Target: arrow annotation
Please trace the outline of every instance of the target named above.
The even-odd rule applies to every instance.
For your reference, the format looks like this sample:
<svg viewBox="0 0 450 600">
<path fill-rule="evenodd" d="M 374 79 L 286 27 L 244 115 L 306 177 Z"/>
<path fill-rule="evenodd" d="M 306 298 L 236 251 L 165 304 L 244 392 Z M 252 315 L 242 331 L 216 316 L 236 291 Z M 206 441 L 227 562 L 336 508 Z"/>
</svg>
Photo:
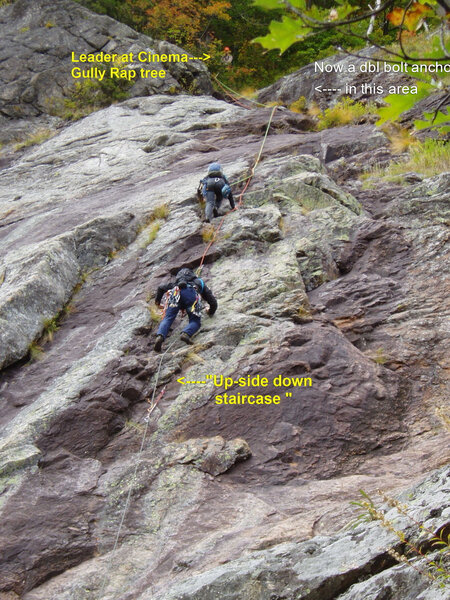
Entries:
<svg viewBox="0 0 450 600">
<path fill-rule="evenodd" d="M 318 86 L 314 87 L 314 90 L 320 93 L 323 92 L 332 92 L 341 91 L 341 88 L 322 88 L 322 86 Z"/>
<path fill-rule="evenodd" d="M 189 57 L 189 59 L 196 60 L 203 60 L 205 61 L 210 59 L 210 55 L 209 55 L 205 53 L 204 52 L 203 57 Z"/>
<path fill-rule="evenodd" d="M 316 86 L 315 85 L 314 90 L 319 93 L 328 92 L 342 92 L 346 94 L 356 94 L 357 90 L 357 87 L 353 85 L 346 84 L 345 86 L 345 90 L 342 90 L 342 88 L 324 88 L 321 86 Z"/>
<path fill-rule="evenodd" d="M 177 379 L 177 382 L 183 385 L 190 384 L 206 384 L 206 381 L 186 381 L 186 378 L 184 377 Z"/>
</svg>

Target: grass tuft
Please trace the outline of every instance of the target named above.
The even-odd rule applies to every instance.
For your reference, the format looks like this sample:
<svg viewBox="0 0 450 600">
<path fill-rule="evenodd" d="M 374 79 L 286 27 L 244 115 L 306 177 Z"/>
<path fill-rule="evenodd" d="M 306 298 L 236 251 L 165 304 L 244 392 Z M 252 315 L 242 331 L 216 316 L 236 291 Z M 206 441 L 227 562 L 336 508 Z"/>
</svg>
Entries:
<svg viewBox="0 0 450 600">
<path fill-rule="evenodd" d="M 41 339 L 44 343 L 48 341 L 52 342 L 54 333 L 60 328 L 58 323 L 60 319 L 61 314 L 59 314 L 52 318 L 45 320 L 43 326 L 43 333 Z"/>
<path fill-rule="evenodd" d="M 154 208 L 151 215 L 152 219 L 152 220 L 161 219 L 167 219 L 170 213 L 170 209 L 167 203 L 165 203 Z"/>
<path fill-rule="evenodd" d="M 300 318 L 308 318 L 312 316 L 312 314 L 309 308 L 310 307 L 303 306 L 303 305 L 298 308 L 297 313 Z"/>
<path fill-rule="evenodd" d="M 15 152 L 20 150 L 34 145 L 38 145 L 49 139 L 57 133 L 55 131 L 48 129 L 38 129 L 38 130 L 29 136 L 29 137 L 22 141 L 17 143 L 15 146 Z"/>
<path fill-rule="evenodd" d="M 35 362 L 33 361 L 41 360 L 44 356 L 44 351 L 42 347 L 35 341 L 34 341 L 29 345 L 28 350 L 28 354 L 30 362 Z"/>
<path fill-rule="evenodd" d="M 258 91 L 256 88 L 249 86 L 245 86 L 247 87 L 242 88 L 239 93 L 244 97 L 248 99 L 255 99 L 257 95 Z"/>
<path fill-rule="evenodd" d="M 205 360 L 198 352 L 202 350 L 202 346 L 201 344 L 197 347 L 196 345 L 187 352 L 182 361 L 181 365 L 184 369 L 187 365 L 199 364 L 205 362 Z"/>
<path fill-rule="evenodd" d="M 148 233 L 146 239 L 142 242 L 141 247 L 145 248 L 152 243 L 155 239 L 161 226 L 163 220 L 167 219 L 170 213 L 170 209 L 167 203 L 158 206 L 154 208 L 150 214 L 138 229 L 138 234 L 148 229 Z"/>
<path fill-rule="evenodd" d="M 375 354 L 372 358 L 373 361 L 377 364 L 382 365 L 386 364 L 389 360 L 389 357 L 387 356 L 382 348 L 378 348 L 375 353 Z"/>
<path fill-rule="evenodd" d="M 318 118 L 321 114 L 321 110 L 318 104 L 314 101 L 309 105 L 307 112 L 308 115 L 314 118 Z"/>
<path fill-rule="evenodd" d="M 396 536 L 397 542 L 387 552 L 399 563 L 404 563 L 417 571 L 426 579 L 437 584 L 442 588 L 446 588 L 450 579 L 450 572 L 448 568 L 448 560 L 450 552 L 450 544 L 449 525 L 445 521 L 436 529 L 430 529 L 425 522 L 417 520 L 411 513 L 408 505 L 401 503 L 397 500 L 388 496 L 381 491 L 377 492 L 389 507 L 377 506 L 371 497 L 361 489 L 362 500 L 350 503 L 357 506 L 359 514 L 356 520 L 348 525 L 356 526 L 363 522 L 378 521 L 383 528 Z M 408 520 L 408 526 L 405 530 L 399 529 L 397 525 L 400 515 Z M 388 519 L 387 515 L 394 509 L 397 513 L 396 517 Z M 417 559 L 421 559 L 420 564 Z"/>
<path fill-rule="evenodd" d="M 450 411 L 448 407 L 449 406 L 438 406 L 435 410 L 436 414 L 441 420 L 446 430 L 450 432 Z"/>
<path fill-rule="evenodd" d="M 143 243 L 143 247 L 146 247 L 150 245 L 156 238 L 158 233 L 161 226 L 161 225 L 160 221 L 155 221 L 149 228 L 148 234 L 145 241 Z"/>
<path fill-rule="evenodd" d="M 215 230 L 214 226 L 210 224 L 206 224 L 203 228 L 201 233 L 203 242 L 206 243 L 213 241 L 215 237 Z"/>
<path fill-rule="evenodd" d="M 382 129 L 389 139 L 391 147 L 391 151 L 395 154 L 401 154 L 411 149 L 411 148 L 419 143 L 418 139 L 412 135 L 409 130 L 395 123 L 391 123 Z"/>
<path fill-rule="evenodd" d="M 145 429 L 144 425 L 132 420 L 127 420 L 124 426 L 126 431 L 127 430 L 133 430 L 136 432 L 141 434 L 144 430 Z"/>
<path fill-rule="evenodd" d="M 410 147 L 409 157 L 404 160 L 394 161 L 384 168 L 376 167 L 370 171 L 368 171 L 361 176 L 361 180 L 367 180 L 365 187 L 370 187 L 380 179 L 396 183 L 403 183 L 402 176 L 408 173 L 415 172 L 426 177 L 432 177 L 448 170 L 448 166 L 450 163 L 450 145 L 443 141 L 431 139 L 427 139 L 422 143 L 420 142 Z"/>
</svg>

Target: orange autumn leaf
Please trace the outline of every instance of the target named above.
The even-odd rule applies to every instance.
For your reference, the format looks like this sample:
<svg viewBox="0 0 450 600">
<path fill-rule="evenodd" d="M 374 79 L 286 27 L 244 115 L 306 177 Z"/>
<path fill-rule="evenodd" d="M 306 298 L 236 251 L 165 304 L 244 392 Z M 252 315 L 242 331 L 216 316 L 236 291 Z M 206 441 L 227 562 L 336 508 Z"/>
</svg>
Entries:
<svg viewBox="0 0 450 600">
<path fill-rule="evenodd" d="M 419 23 L 426 14 L 431 11 L 430 7 L 421 4 L 417 2 L 412 4 L 410 9 L 406 11 L 402 8 L 398 7 L 394 8 L 391 12 L 387 14 L 387 18 L 393 26 L 401 26 L 403 23 L 407 30 L 412 32 L 416 30 Z"/>
</svg>

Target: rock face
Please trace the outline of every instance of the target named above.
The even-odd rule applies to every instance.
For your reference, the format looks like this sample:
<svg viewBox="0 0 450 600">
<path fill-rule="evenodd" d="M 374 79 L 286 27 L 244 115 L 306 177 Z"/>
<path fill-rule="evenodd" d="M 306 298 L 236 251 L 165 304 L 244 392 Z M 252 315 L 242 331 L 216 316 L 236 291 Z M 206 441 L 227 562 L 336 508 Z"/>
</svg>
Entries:
<svg viewBox="0 0 450 600">
<path fill-rule="evenodd" d="M 340 599 L 375 598 L 410 599 L 443 599 L 441 592 L 409 566 L 396 566 L 387 551 L 397 540 L 374 525 L 327 537 L 355 517 L 347 502 L 358 498 L 358 489 L 396 491 L 416 484 L 448 460 L 448 437 L 444 425 L 449 346 L 444 328 L 448 297 L 441 282 L 447 258 L 448 174 L 408 185 L 365 191 L 348 175 L 344 187 L 337 184 L 345 160 L 368 162 L 386 148 L 384 138 L 369 125 L 310 133 L 308 119 L 277 109 L 256 171 L 238 209 L 225 215 L 211 247 L 194 192 L 209 163 L 219 159 L 238 194 L 259 153 L 270 109 L 247 110 L 207 97 L 158 95 L 128 100 L 73 123 L 51 139 L 17 157 L 3 170 L 0 203 L 0 330 L 2 370 L 0 424 L 0 595 L 27 600 L 270 598 Z M 179 341 L 180 320 L 159 355 L 152 351 L 157 322 L 148 304 L 158 284 L 182 267 L 197 267 L 204 256 L 202 276 L 218 298 L 219 308 L 213 318 L 206 317 L 192 347 Z M 411 515 L 435 529 L 448 523 L 447 470 L 441 470 L 403 498 L 411 503 Z M 211 376 L 232 378 L 227 394 L 280 397 L 279 404 L 216 404 L 216 397 L 225 391 Z M 41 360 L 27 360 L 32 342 L 42 345 Z M 398 524 L 408 537 L 415 534 L 406 523 Z M 169 208 L 166 217 L 154 210 L 164 204 Z M 251 383 L 256 376 L 267 377 L 267 384 Z"/>
<path fill-rule="evenodd" d="M 360 600 L 364 598 L 391 598 L 443 600 L 448 596 L 437 581 L 431 587 L 419 572 L 426 567 L 426 559 L 415 561 L 414 567 L 409 565 L 393 566 L 394 561 L 386 549 L 399 547 L 399 540 L 394 533 L 382 529 L 378 523 L 367 526 L 359 526 L 334 537 L 318 536 L 306 542 L 278 544 L 272 548 L 251 553 L 246 556 L 186 580 L 174 586 L 169 592 L 154 596 L 145 592 L 138 597 L 144 600 L 188 600 L 195 598 L 210 600 L 217 598 L 230 600 L 258 598 L 269 600 L 275 597 L 315 600 Z M 443 490 L 448 484 L 449 472 L 448 468 L 436 474 L 425 483 L 409 492 L 410 516 L 403 516 L 394 508 L 389 510 L 385 505 L 386 519 L 405 528 L 411 525 L 413 519 L 426 520 L 429 530 L 440 528 L 442 509 L 449 511 L 449 497 Z M 433 512 L 440 514 L 438 519 L 432 518 Z"/>
<path fill-rule="evenodd" d="M 394 72 L 385 72 L 381 61 L 378 72 L 367 72 L 366 64 L 376 64 L 365 58 L 338 54 L 305 66 L 291 74 L 283 77 L 273 84 L 261 90 L 257 100 L 264 103 L 276 101 L 289 105 L 303 96 L 309 102 L 315 101 L 321 108 L 326 108 L 335 101 L 345 96 L 349 96 L 355 100 L 381 99 L 388 94 L 390 85 L 396 86 L 411 85 L 414 80 L 406 74 Z M 372 48 L 362 51 L 363 57 L 371 57 L 375 55 L 376 49 Z"/>
<path fill-rule="evenodd" d="M 76 64 L 71 62 L 72 51 L 77 57 L 81 54 L 112 53 L 123 54 L 133 52 L 136 56 L 141 50 L 155 54 L 183 54 L 182 49 L 169 43 L 151 39 L 106 16 L 95 14 L 76 3 L 69 0 L 19 0 L 0 8 L 0 116 L 18 119 L 49 113 L 56 102 L 66 96 L 74 86 L 75 82 L 71 75 L 71 70 Z M 199 94 L 212 93 L 212 88 L 206 67 L 199 61 L 192 60 L 187 63 L 176 62 L 135 64 L 147 68 L 167 70 L 166 78 L 141 78 L 137 76 L 129 92 L 130 97 L 186 91 Z M 91 62 L 80 66 L 92 66 Z"/>
<path fill-rule="evenodd" d="M 417 81 L 407 73 L 389 71 L 385 72 L 384 61 L 372 62 L 369 57 L 376 57 L 377 48 L 368 48 L 362 52 L 364 58 L 338 54 L 305 66 L 298 70 L 281 78 L 271 85 L 261 90 L 258 95 L 258 101 L 262 103 L 276 102 L 288 106 L 303 97 L 309 105 L 315 102 L 323 111 L 346 96 L 356 101 L 382 103 L 384 97 L 391 93 L 405 93 L 403 89 L 399 92 L 398 87 L 417 85 Z M 440 110 L 448 104 L 447 91 L 437 91 L 417 102 L 413 108 L 403 113 L 400 120 L 404 126 L 409 126 L 417 119 L 421 119 L 424 113 Z M 378 70 L 374 72 L 368 71 L 367 64 L 374 65 Z M 353 148 L 352 154 L 358 154 Z"/>
</svg>

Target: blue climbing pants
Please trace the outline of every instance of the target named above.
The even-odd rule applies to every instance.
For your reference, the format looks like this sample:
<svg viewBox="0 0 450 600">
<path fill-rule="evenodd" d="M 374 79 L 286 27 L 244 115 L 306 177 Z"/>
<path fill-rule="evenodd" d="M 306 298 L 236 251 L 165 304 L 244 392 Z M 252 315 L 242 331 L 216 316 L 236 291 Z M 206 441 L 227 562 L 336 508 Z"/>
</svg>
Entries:
<svg viewBox="0 0 450 600">
<path fill-rule="evenodd" d="M 208 178 L 205 185 L 205 198 L 206 202 L 205 209 L 205 217 L 209 222 L 217 213 L 218 209 L 219 209 L 223 199 L 222 193 L 222 189 L 225 184 L 224 178 L 215 177 L 217 178 Z"/>
<path fill-rule="evenodd" d="M 194 335 L 200 329 L 201 323 L 201 318 L 193 313 L 190 309 L 196 301 L 197 294 L 193 287 L 187 287 L 180 290 L 180 300 L 178 306 L 174 307 L 168 307 L 165 315 L 158 328 L 157 335 L 163 335 L 165 339 L 169 332 L 170 328 L 180 309 L 185 309 L 190 323 L 182 330 L 190 336 Z"/>
</svg>

